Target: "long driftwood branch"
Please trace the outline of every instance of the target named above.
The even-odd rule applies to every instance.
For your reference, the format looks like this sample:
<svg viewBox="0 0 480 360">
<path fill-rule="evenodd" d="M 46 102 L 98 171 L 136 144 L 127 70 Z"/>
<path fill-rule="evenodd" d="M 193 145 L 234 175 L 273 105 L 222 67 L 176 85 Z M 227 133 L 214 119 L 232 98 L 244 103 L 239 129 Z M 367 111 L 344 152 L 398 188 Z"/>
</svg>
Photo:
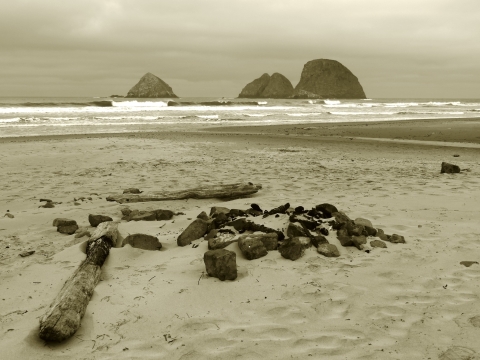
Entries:
<svg viewBox="0 0 480 360">
<path fill-rule="evenodd" d="M 126 203 L 169 200 L 178 200 L 190 198 L 196 199 L 219 198 L 237 198 L 250 195 L 256 193 L 263 186 L 250 183 L 234 183 L 236 184 L 218 185 L 209 185 L 185 190 L 144 193 L 140 194 L 125 194 L 113 195 L 106 197 L 107 201 L 115 201 L 119 203 Z"/>
<path fill-rule="evenodd" d="M 87 257 L 65 283 L 63 287 L 40 322 L 40 330 L 39 335 L 41 339 L 48 341 L 62 341 L 71 337 L 78 329 L 94 290 L 100 279 L 101 272 L 101 268 L 109 253 L 111 247 L 116 245 L 118 238 L 117 222 L 105 222 L 100 224 L 89 239 L 86 251 Z"/>
</svg>

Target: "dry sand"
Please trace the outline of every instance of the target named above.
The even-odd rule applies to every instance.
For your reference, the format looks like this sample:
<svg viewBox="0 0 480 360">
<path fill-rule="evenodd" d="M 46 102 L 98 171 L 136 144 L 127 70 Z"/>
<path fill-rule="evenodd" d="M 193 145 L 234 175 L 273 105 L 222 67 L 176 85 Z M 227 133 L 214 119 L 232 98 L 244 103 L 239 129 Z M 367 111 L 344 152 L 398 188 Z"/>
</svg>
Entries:
<svg viewBox="0 0 480 360">
<path fill-rule="evenodd" d="M 466 260 L 480 261 L 480 153 L 478 123 L 448 121 L 436 122 L 312 126 L 225 128 L 206 132 L 106 135 L 0 139 L 0 214 L 11 213 L 15 218 L 0 217 L 0 359 L 305 359 L 477 359 L 480 355 L 480 265 L 464 266 L 459 263 Z M 340 246 L 333 232 L 327 239 L 340 248 L 340 258 L 325 258 L 311 248 L 297 261 L 286 260 L 275 250 L 259 260 L 244 260 L 235 243 L 226 248 L 237 253 L 238 279 L 224 282 L 204 275 L 203 253 L 208 249 L 206 241 L 197 240 L 199 247 L 177 247 L 176 238 L 197 214 L 215 205 L 245 209 L 254 201 L 267 210 L 287 202 L 308 208 L 327 201 L 353 217 L 365 217 L 389 233 L 404 234 L 407 244 L 387 244 L 388 249 L 373 249 L 370 253 Z M 250 198 L 224 202 L 216 200 L 189 200 L 134 204 L 131 209 L 163 208 L 186 213 L 170 221 L 121 223 L 121 233 L 143 232 L 158 236 L 163 245 L 162 251 L 145 251 L 128 246 L 111 250 L 79 331 L 63 344 L 46 344 L 38 338 L 38 322 L 63 284 L 85 256 L 80 247 L 85 238 L 57 233 L 51 222 L 58 217 L 69 217 L 88 229 L 88 214 L 103 214 L 119 220 L 121 205 L 105 201 L 106 196 L 132 186 L 146 190 L 183 189 L 205 184 L 241 182 L 261 183 L 264 189 Z M 452 175 L 440 174 L 441 161 L 454 162 L 467 171 Z M 416 142 L 411 144 L 360 139 L 365 137 L 416 140 L 434 140 L 445 144 Z M 62 203 L 51 209 L 39 208 L 41 197 Z M 32 256 L 21 258 L 19 252 L 36 250 Z M 276 226 L 283 227 L 287 219 L 280 217 Z M 452 147 L 451 141 L 464 143 Z"/>
</svg>

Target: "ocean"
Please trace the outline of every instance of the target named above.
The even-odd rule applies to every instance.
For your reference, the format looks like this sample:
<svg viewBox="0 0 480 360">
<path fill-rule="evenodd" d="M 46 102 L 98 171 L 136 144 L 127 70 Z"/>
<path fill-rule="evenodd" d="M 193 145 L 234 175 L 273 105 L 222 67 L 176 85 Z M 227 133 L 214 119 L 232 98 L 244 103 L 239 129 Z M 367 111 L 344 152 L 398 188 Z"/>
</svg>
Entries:
<svg viewBox="0 0 480 360">
<path fill-rule="evenodd" d="M 201 128 L 216 126 L 247 125 L 305 124 L 371 121 L 396 121 L 417 119 L 476 118 L 480 120 L 480 100 L 464 99 L 374 99 L 352 100 L 264 99 L 207 98 L 155 99 L 100 98 L 85 97 L 81 98 L 0 98 L 0 137 L 10 137 L 44 135 L 111 133 L 149 131 L 158 131 Z"/>
</svg>

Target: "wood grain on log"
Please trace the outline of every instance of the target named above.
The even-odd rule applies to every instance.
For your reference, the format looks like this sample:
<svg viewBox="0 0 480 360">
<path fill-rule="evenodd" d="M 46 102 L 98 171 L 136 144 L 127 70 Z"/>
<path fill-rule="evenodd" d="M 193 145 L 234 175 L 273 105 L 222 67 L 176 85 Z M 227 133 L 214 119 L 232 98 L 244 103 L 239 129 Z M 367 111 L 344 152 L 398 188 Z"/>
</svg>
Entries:
<svg viewBox="0 0 480 360">
<path fill-rule="evenodd" d="M 57 296 L 40 322 L 40 330 L 39 335 L 41 339 L 48 341 L 62 341 L 71 337 L 78 329 L 94 290 L 100 279 L 101 271 L 101 267 L 108 255 L 111 247 L 116 245 L 118 237 L 117 222 L 104 222 L 99 225 L 88 241 L 86 252 L 86 258 L 66 282 Z"/>
<path fill-rule="evenodd" d="M 250 195 L 255 193 L 263 187 L 260 185 L 254 185 L 251 183 L 236 183 L 234 184 L 204 186 L 185 190 L 175 191 L 154 192 L 138 194 L 121 194 L 108 196 L 106 201 L 115 201 L 119 203 L 127 203 L 152 201 L 175 200 L 186 199 L 191 198 L 196 199 L 219 198 L 237 198 Z"/>
</svg>

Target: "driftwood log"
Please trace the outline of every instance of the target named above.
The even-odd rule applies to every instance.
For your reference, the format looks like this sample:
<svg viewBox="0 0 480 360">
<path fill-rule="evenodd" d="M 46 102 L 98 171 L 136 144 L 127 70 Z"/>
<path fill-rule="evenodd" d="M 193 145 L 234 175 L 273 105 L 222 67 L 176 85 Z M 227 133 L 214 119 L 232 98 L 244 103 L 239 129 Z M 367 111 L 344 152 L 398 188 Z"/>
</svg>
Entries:
<svg viewBox="0 0 480 360">
<path fill-rule="evenodd" d="M 115 247 L 119 237 L 117 228 L 118 222 L 104 222 L 99 225 L 88 241 L 86 251 L 87 257 L 65 283 L 61 290 L 50 306 L 47 312 L 40 321 L 40 329 L 39 336 L 42 340 L 59 342 L 71 337 L 78 329 L 94 290 L 100 279 L 101 271 L 101 267 L 106 259 L 112 246 Z"/>
<path fill-rule="evenodd" d="M 250 195 L 256 193 L 263 186 L 250 183 L 236 183 L 234 184 L 204 186 L 185 190 L 175 191 L 154 192 L 138 194 L 127 194 L 111 195 L 106 198 L 107 201 L 115 201 L 119 203 L 126 203 L 169 200 L 178 200 L 191 198 L 196 199 L 219 198 L 237 198 Z"/>
</svg>

